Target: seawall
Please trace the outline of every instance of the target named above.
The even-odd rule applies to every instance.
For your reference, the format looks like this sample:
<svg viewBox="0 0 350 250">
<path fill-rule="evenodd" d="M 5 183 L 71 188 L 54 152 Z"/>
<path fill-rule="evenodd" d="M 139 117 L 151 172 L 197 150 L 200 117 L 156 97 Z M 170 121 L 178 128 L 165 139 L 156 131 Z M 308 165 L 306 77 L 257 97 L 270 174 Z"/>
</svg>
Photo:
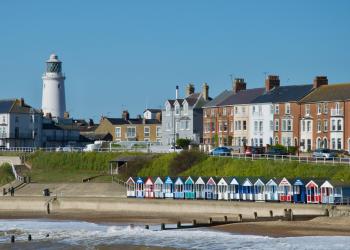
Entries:
<svg viewBox="0 0 350 250">
<path fill-rule="evenodd" d="M 140 199 L 116 198 L 95 198 L 67 197 L 54 199 L 54 197 L 0 197 L 0 212 L 9 212 L 13 213 L 20 212 L 34 212 L 47 213 L 48 205 L 51 213 L 77 212 L 92 213 L 114 213 L 119 214 L 148 215 L 172 215 L 176 216 L 183 215 L 213 216 L 218 215 L 234 215 L 241 214 L 246 217 L 253 217 L 254 212 L 258 212 L 258 216 L 269 216 L 271 210 L 275 216 L 284 216 L 284 209 L 292 209 L 294 215 L 324 215 L 327 208 L 330 212 L 330 216 L 350 216 L 350 207 L 346 206 L 334 206 L 314 204 L 269 203 L 265 202 L 238 202 L 220 201 L 162 200 Z"/>
</svg>

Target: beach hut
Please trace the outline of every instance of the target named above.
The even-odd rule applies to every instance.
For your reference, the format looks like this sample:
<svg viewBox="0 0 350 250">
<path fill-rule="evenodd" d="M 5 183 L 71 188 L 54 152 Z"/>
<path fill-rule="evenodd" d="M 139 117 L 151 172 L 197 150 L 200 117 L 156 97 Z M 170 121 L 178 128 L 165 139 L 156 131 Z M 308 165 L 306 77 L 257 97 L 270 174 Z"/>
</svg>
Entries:
<svg viewBox="0 0 350 250">
<path fill-rule="evenodd" d="M 278 185 L 279 181 L 277 179 L 273 178 L 268 181 L 265 186 L 265 200 L 268 201 L 279 201 L 278 194 Z"/>
<path fill-rule="evenodd" d="M 136 193 L 136 198 L 144 198 L 144 179 L 141 177 L 137 177 L 136 182 L 136 187 L 135 189 Z"/>
<path fill-rule="evenodd" d="M 159 199 L 160 198 L 164 198 L 164 183 L 162 179 L 163 178 L 157 177 L 154 183 L 154 197 Z"/>
<path fill-rule="evenodd" d="M 229 191 L 230 199 L 233 200 L 240 200 L 240 188 L 239 179 L 234 177 L 232 177 L 230 182 L 229 185 Z"/>
<path fill-rule="evenodd" d="M 175 182 L 174 185 L 174 198 L 177 199 L 184 199 L 184 183 L 181 177 L 178 177 Z"/>
<path fill-rule="evenodd" d="M 167 198 L 174 198 L 174 186 L 173 179 L 169 176 L 165 178 L 164 185 L 164 197 Z"/>
<path fill-rule="evenodd" d="M 252 182 L 249 178 L 247 178 L 242 182 L 241 191 L 241 199 L 244 200 L 253 201 L 254 199 L 254 186 Z"/>
<path fill-rule="evenodd" d="M 216 181 L 214 177 L 210 177 L 206 183 L 205 188 L 206 195 L 206 199 L 210 200 L 214 200 L 217 199 L 217 185 Z"/>
<path fill-rule="evenodd" d="M 317 181 L 311 180 L 306 184 L 307 204 L 308 203 L 320 203 L 321 199 L 320 190 L 320 185 Z"/>
<path fill-rule="evenodd" d="M 305 183 L 300 179 L 295 179 L 293 183 L 293 202 L 296 203 L 306 203 L 306 192 Z"/>
<path fill-rule="evenodd" d="M 195 183 L 195 198 L 198 199 L 203 199 L 207 198 L 205 196 L 205 184 L 207 180 L 206 178 L 202 177 L 198 177 L 198 178 Z"/>
<path fill-rule="evenodd" d="M 127 197 L 136 197 L 135 186 L 135 181 L 133 177 L 129 177 L 129 178 L 126 182 L 127 193 Z"/>
<path fill-rule="evenodd" d="M 278 188 L 279 200 L 285 202 L 290 202 L 292 201 L 293 191 L 292 185 L 288 180 L 287 178 L 283 178 L 280 182 L 278 186 Z"/>
<path fill-rule="evenodd" d="M 190 176 L 186 179 L 185 184 L 184 191 L 185 195 L 185 199 L 195 199 L 195 184 L 192 178 Z"/>
<path fill-rule="evenodd" d="M 343 196 L 342 192 L 342 188 L 343 187 L 334 185 L 329 181 L 324 181 L 320 188 L 321 188 L 321 202 L 324 204 L 334 204 L 341 203 L 342 201 Z"/>
<path fill-rule="evenodd" d="M 145 198 L 154 198 L 154 181 L 152 177 L 148 177 L 145 182 L 144 185 L 144 194 Z"/>
<path fill-rule="evenodd" d="M 218 200 L 228 200 L 229 198 L 229 188 L 230 178 L 224 177 L 223 177 L 218 181 L 217 186 L 217 194 Z"/>
<path fill-rule="evenodd" d="M 265 201 L 265 185 L 264 181 L 260 178 L 258 178 L 254 183 L 254 200 L 257 201 Z"/>
</svg>

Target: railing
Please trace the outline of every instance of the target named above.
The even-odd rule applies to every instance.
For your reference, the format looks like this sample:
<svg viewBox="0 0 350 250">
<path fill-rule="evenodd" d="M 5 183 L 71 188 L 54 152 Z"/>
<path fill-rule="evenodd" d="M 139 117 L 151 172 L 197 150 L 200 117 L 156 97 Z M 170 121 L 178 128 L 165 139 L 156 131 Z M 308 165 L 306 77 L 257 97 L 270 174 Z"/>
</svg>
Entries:
<svg viewBox="0 0 350 250">
<path fill-rule="evenodd" d="M 248 155 L 241 153 L 234 153 L 228 156 L 226 155 L 214 156 L 210 155 L 213 157 L 220 157 L 233 158 L 247 160 L 269 160 L 273 161 L 292 162 L 297 162 L 318 164 L 331 165 L 339 164 L 348 165 L 350 166 L 350 158 L 344 157 L 325 158 L 323 157 L 302 156 L 290 155 L 278 155 L 260 154 L 256 154 Z"/>
<path fill-rule="evenodd" d="M 343 116 L 344 114 L 343 109 L 331 109 L 331 116 Z"/>
</svg>

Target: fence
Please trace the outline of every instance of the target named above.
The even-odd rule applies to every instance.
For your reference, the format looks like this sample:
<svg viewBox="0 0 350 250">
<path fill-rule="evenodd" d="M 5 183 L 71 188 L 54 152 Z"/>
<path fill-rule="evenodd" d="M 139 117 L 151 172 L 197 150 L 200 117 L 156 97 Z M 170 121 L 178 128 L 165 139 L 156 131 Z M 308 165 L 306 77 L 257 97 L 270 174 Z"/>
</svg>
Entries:
<svg viewBox="0 0 350 250">
<path fill-rule="evenodd" d="M 232 158 L 248 160 L 270 160 L 274 161 L 291 162 L 310 163 L 319 164 L 334 164 L 332 165 L 338 164 L 349 165 L 350 167 L 350 158 L 340 157 L 329 158 L 319 157 L 304 156 L 286 155 L 279 155 L 259 154 L 255 154 L 249 155 L 237 153 L 234 153 L 230 155 L 215 155 L 217 156 L 210 155 L 213 157 L 221 157 Z"/>
</svg>

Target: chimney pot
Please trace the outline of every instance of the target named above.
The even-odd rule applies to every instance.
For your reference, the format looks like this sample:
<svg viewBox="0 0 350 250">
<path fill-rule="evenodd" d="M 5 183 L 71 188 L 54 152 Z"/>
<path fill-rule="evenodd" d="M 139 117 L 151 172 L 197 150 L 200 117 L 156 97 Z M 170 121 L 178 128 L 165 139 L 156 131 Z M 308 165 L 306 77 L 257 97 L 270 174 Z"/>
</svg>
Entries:
<svg viewBox="0 0 350 250">
<path fill-rule="evenodd" d="M 190 95 L 194 94 L 195 90 L 195 88 L 193 84 L 191 83 L 187 85 L 186 90 L 186 97 L 190 96 Z"/>
<path fill-rule="evenodd" d="M 209 99 L 209 85 L 206 83 L 203 84 L 202 94 L 204 99 L 207 100 Z"/>
<path fill-rule="evenodd" d="M 275 88 L 280 86 L 280 80 L 278 75 L 268 75 L 268 76 L 265 80 L 265 86 L 266 92 L 268 92 Z"/>
<path fill-rule="evenodd" d="M 129 120 L 129 112 L 126 110 L 124 110 L 122 114 L 122 118 L 125 120 Z"/>
<path fill-rule="evenodd" d="M 234 80 L 233 89 L 234 93 L 237 93 L 242 90 L 246 90 L 246 84 L 243 78 L 237 78 Z"/>
<path fill-rule="evenodd" d="M 179 87 L 177 84 L 176 89 L 176 99 L 180 98 L 179 97 Z"/>
<path fill-rule="evenodd" d="M 327 76 L 316 76 L 313 82 L 313 88 L 318 88 L 324 85 L 328 85 L 328 80 Z"/>
</svg>

